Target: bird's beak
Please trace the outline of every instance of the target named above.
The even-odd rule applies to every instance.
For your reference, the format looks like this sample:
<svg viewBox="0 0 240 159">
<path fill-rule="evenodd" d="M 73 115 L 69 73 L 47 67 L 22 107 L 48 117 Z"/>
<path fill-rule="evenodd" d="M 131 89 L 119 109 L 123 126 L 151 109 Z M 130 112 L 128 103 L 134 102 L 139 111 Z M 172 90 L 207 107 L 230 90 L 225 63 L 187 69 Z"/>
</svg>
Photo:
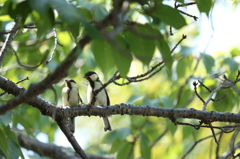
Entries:
<svg viewBox="0 0 240 159">
<path fill-rule="evenodd" d="M 84 78 L 88 79 L 89 77 L 90 76 L 86 76 L 85 74 Z"/>
<path fill-rule="evenodd" d="M 65 82 L 68 87 L 70 87 L 71 86 L 68 78 L 67 80 L 66 78 Z"/>
</svg>

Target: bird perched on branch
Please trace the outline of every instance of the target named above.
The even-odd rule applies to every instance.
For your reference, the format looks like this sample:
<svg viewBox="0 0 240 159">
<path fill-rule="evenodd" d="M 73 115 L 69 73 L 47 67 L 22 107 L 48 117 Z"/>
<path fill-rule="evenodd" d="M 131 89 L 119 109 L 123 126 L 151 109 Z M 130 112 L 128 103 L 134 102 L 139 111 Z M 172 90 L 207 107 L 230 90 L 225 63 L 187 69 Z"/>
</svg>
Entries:
<svg viewBox="0 0 240 159">
<path fill-rule="evenodd" d="M 78 106 L 79 102 L 83 103 L 82 102 L 82 100 L 79 94 L 78 86 L 77 86 L 76 82 L 72 79 L 67 79 L 65 80 L 66 88 L 65 86 L 62 90 L 62 100 L 63 106 Z M 75 130 L 75 121 L 74 117 L 69 118 L 71 119 L 67 119 L 69 120 L 68 124 L 69 126 L 69 128 L 73 134 Z"/>
<path fill-rule="evenodd" d="M 92 104 L 94 105 L 97 106 L 109 106 L 110 104 L 110 102 L 108 94 L 105 88 L 103 89 L 96 95 L 95 100 L 93 99 L 94 95 L 93 92 L 97 90 L 103 86 L 103 85 L 99 79 L 98 75 L 94 72 L 92 71 L 90 71 L 85 74 L 84 78 L 86 78 L 89 82 L 87 93 L 87 100 L 89 104 L 92 100 L 96 101 Z M 102 117 L 104 126 L 104 131 L 108 131 L 106 130 L 112 131 L 110 123 L 107 117 Z"/>
</svg>

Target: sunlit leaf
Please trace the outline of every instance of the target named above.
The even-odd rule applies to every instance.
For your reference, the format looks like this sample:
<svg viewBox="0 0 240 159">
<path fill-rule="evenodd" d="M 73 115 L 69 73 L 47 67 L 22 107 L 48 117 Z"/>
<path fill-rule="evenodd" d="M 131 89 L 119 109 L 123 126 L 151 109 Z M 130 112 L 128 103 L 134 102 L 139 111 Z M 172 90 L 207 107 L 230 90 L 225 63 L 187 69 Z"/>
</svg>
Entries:
<svg viewBox="0 0 240 159">
<path fill-rule="evenodd" d="M 192 60 L 189 58 L 183 58 L 179 60 L 176 67 L 177 74 L 178 78 L 181 78 L 186 76 L 190 74 L 187 74 L 190 72 L 192 64 Z"/>
<path fill-rule="evenodd" d="M 211 11 L 212 4 L 212 0 L 196 0 L 196 3 L 198 8 L 200 12 L 203 12 L 207 14 L 208 17 L 209 14 L 210 9 Z"/>
<path fill-rule="evenodd" d="M 212 67 L 215 65 L 215 61 L 212 56 L 204 53 L 201 53 L 201 57 L 202 59 L 207 72 L 208 73 L 210 73 L 212 71 Z"/>
<path fill-rule="evenodd" d="M 230 58 L 226 58 L 223 62 L 223 63 L 228 65 L 230 69 L 231 72 L 236 72 L 238 69 L 238 64 L 234 59 Z"/>
</svg>

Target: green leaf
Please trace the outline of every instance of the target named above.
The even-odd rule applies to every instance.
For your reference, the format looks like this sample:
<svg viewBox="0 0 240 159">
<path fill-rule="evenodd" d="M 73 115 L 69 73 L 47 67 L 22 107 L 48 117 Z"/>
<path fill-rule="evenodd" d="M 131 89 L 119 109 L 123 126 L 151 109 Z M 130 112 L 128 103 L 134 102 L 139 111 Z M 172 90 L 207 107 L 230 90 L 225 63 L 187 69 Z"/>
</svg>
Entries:
<svg viewBox="0 0 240 159">
<path fill-rule="evenodd" d="M 188 74 L 191 69 L 192 64 L 192 60 L 189 58 L 183 58 L 179 60 L 176 67 L 176 70 L 178 78 L 182 78 L 188 75 Z"/>
<path fill-rule="evenodd" d="M 61 19 L 69 24 L 74 24 L 78 22 L 79 24 L 80 20 L 79 18 L 80 14 L 79 15 L 78 10 L 72 5 L 68 3 L 64 0 L 50 0 L 50 4 L 52 7 L 52 8 L 56 10 L 61 18 Z"/>
<path fill-rule="evenodd" d="M 117 159 L 124 159 L 128 158 L 129 159 L 133 159 L 133 144 L 130 143 L 126 141 L 125 141 L 121 143 L 122 147 L 121 145 L 122 148 L 118 151 L 117 155 Z"/>
<path fill-rule="evenodd" d="M 107 74 L 109 70 L 111 70 L 115 65 L 112 55 L 113 53 L 113 51 L 111 47 L 107 41 L 105 40 L 96 40 L 96 39 L 92 41 L 91 45 L 92 51 L 94 55 L 95 60 L 98 66 L 100 67 L 104 74 Z"/>
<path fill-rule="evenodd" d="M 146 38 L 143 36 L 154 36 L 153 29 L 149 28 L 149 26 L 147 25 L 140 25 L 142 26 L 137 26 L 134 28 L 137 33 L 132 33 L 134 32 L 129 31 L 125 33 L 126 38 L 128 41 L 128 45 L 129 45 L 131 50 L 136 57 L 146 65 L 148 65 L 152 59 L 154 53 L 155 47 L 155 41 L 150 38 Z M 143 35 L 140 35 L 141 34 Z"/>
<path fill-rule="evenodd" d="M 28 1 L 28 2 L 31 8 L 35 10 L 40 14 L 45 14 L 50 7 L 49 2 L 49 0 L 40 0 L 42 1 L 36 0 L 32 0 Z"/>
<path fill-rule="evenodd" d="M 162 102 L 164 107 L 169 108 L 174 108 L 173 100 L 169 97 L 165 96 L 164 97 L 160 97 L 161 102 Z"/>
<path fill-rule="evenodd" d="M 35 0 L 31 0 L 29 1 L 28 1 L 30 6 L 33 10 L 32 13 L 32 17 L 36 26 L 38 30 L 38 37 L 43 36 L 41 35 L 46 34 L 46 32 L 53 28 L 54 24 L 54 15 L 53 11 L 50 7 L 49 1 L 47 0 L 40 0 L 42 1 Z"/>
<path fill-rule="evenodd" d="M 145 95 L 132 95 L 127 101 L 126 103 L 129 104 L 135 104 L 142 101 L 144 99 Z"/>
<path fill-rule="evenodd" d="M 131 127 L 135 129 L 141 128 L 141 126 L 142 126 L 144 122 L 146 122 L 147 119 L 140 116 L 135 115 L 131 115 L 130 118 L 131 123 Z"/>
<path fill-rule="evenodd" d="M 140 147 L 141 157 L 144 159 L 150 159 L 151 157 L 151 149 L 149 145 L 150 143 L 149 144 L 149 139 L 147 135 L 143 133 L 141 133 L 140 138 Z"/>
<path fill-rule="evenodd" d="M 171 120 L 168 120 L 167 124 L 168 122 L 168 127 L 172 135 L 173 136 L 177 130 L 178 126 L 174 124 Z"/>
<path fill-rule="evenodd" d="M 20 19 L 16 19 L 20 17 L 22 18 L 20 20 L 21 24 L 25 24 L 24 23 L 28 16 L 31 11 L 31 9 L 27 1 L 22 1 L 21 3 L 15 4 L 15 3 L 11 1 L 8 7 L 8 13 L 11 17 L 12 18 L 18 21 Z"/>
<path fill-rule="evenodd" d="M 16 136 L 9 128 L 9 138 L 8 143 L 9 141 L 9 147 L 8 151 L 10 158 L 19 158 L 20 154 L 23 159 L 24 159 L 24 155 L 23 157 L 20 146 L 18 145 L 18 141 Z"/>
<path fill-rule="evenodd" d="M 240 56 L 240 50 L 237 48 L 233 48 L 230 53 L 231 57 L 235 57 Z"/>
<path fill-rule="evenodd" d="M 104 19 L 108 14 L 108 12 L 105 8 L 100 5 L 96 5 L 95 7 L 94 5 L 93 11 L 95 18 L 96 21 L 100 21 Z"/>
<path fill-rule="evenodd" d="M 164 4 L 159 3 L 159 7 L 158 5 L 154 11 L 153 10 L 153 15 L 158 18 L 165 23 L 177 29 L 179 29 L 185 25 L 186 25 L 186 22 L 184 18 L 179 12 L 179 11 L 176 10 L 178 9 L 175 9 L 167 5 L 162 5 Z"/>
<path fill-rule="evenodd" d="M 18 140 L 15 133 L 12 131 L 11 130 L 9 126 L 4 127 L 0 127 L 0 154 L 1 154 L 7 158 L 19 158 L 20 154 L 23 159 L 24 159 L 24 155 L 23 157 L 20 146 L 18 144 Z"/>
<path fill-rule="evenodd" d="M 7 158 L 10 158 L 8 156 L 8 152 L 7 151 L 9 147 L 8 139 L 6 133 L 5 135 L 4 129 L 7 129 L 5 127 L 1 128 L 0 126 L 0 137 L 1 135 L 0 140 L 0 154 Z"/>
<path fill-rule="evenodd" d="M 80 21 L 81 17 L 81 16 L 77 9 L 72 5 L 68 3 L 64 0 L 50 0 L 50 4 L 54 10 L 55 9 L 57 11 L 61 19 L 68 24 L 69 24 L 69 29 L 70 29 L 72 34 L 76 41 L 79 34 Z"/>
<path fill-rule="evenodd" d="M 129 127 L 125 127 L 127 128 L 123 128 L 116 130 L 112 131 L 111 133 L 107 134 L 103 140 L 103 142 L 107 143 L 111 143 L 118 139 L 122 141 L 126 139 L 131 133 L 131 128 Z"/>
<path fill-rule="evenodd" d="M 11 123 L 12 117 L 12 112 L 10 111 L 5 114 L 0 116 L 0 125 L 6 126 L 10 124 L 8 123 Z"/>
<path fill-rule="evenodd" d="M 78 12 L 82 15 L 83 18 L 84 16 L 85 20 L 89 21 L 94 20 L 93 14 L 87 9 L 82 7 L 78 8 L 77 7 Z"/>
<path fill-rule="evenodd" d="M 212 4 L 212 0 L 196 0 L 197 8 L 198 6 L 199 11 L 207 14 L 208 17 L 209 14 L 210 9 L 211 11 Z"/>
<path fill-rule="evenodd" d="M 128 50 L 128 45 L 124 38 L 121 36 L 117 36 L 116 39 L 117 45 L 118 43 L 118 48 L 114 47 L 112 47 L 113 51 L 112 54 L 116 65 L 122 77 L 126 77 L 130 67 L 132 60 L 132 56 Z"/>
<path fill-rule="evenodd" d="M 208 73 L 210 73 L 211 72 L 214 65 L 215 65 L 215 61 L 212 56 L 209 55 L 204 53 L 201 53 L 201 57 L 202 59 L 207 72 Z"/>
<path fill-rule="evenodd" d="M 223 98 L 221 100 L 214 102 L 213 103 L 214 108 L 216 111 L 223 112 L 230 112 L 236 104 L 237 102 L 238 104 L 238 96 L 234 95 L 233 90 L 229 89 L 223 89 L 225 90 L 218 91 L 215 98 L 214 99 Z M 223 99 L 224 94 L 226 94 L 225 96 Z"/>
<path fill-rule="evenodd" d="M 173 62 L 172 55 L 171 57 L 171 52 L 170 48 L 168 44 L 164 39 L 165 38 L 161 38 L 161 39 L 157 41 L 157 45 L 160 52 L 162 56 L 164 62 L 166 66 L 169 70 L 171 70 Z"/>
<path fill-rule="evenodd" d="M 238 64 L 234 59 L 230 58 L 226 58 L 223 62 L 223 63 L 228 65 L 230 69 L 231 72 L 236 72 L 238 69 Z"/>
</svg>

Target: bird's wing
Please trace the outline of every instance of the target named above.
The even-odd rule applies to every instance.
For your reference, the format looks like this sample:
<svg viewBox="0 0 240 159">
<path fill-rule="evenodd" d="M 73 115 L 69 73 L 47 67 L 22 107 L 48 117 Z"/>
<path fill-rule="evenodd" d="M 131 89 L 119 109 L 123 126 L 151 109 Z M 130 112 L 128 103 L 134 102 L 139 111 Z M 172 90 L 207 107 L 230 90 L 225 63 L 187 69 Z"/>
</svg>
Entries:
<svg viewBox="0 0 240 159">
<path fill-rule="evenodd" d="M 82 105 L 83 103 L 83 102 L 78 92 L 78 103 L 79 101 Z"/>
<path fill-rule="evenodd" d="M 105 88 L 104 91 L 105 91 L 107 98 L 107 104 L 109 107 L 110 104 L 110 100 L 107 92 Z"/>
</svg>

